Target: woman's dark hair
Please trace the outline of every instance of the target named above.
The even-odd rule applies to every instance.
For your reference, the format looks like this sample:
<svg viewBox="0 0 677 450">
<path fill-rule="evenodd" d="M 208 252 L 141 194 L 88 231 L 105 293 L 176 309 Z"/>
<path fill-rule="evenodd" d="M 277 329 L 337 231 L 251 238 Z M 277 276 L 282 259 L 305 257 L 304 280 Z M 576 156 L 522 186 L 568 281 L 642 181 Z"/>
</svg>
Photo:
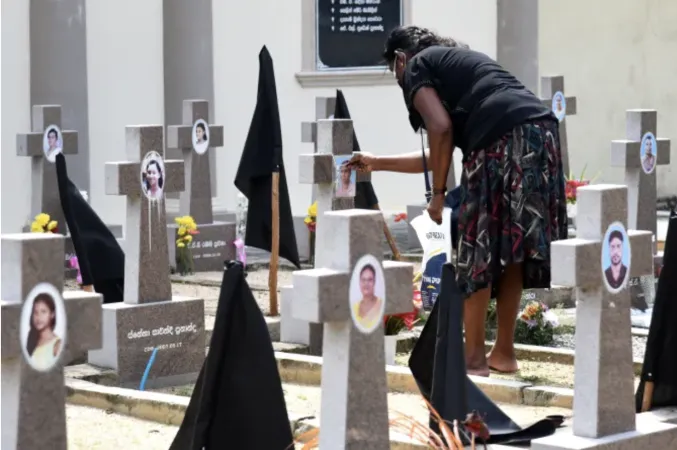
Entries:
<svg viewBox="0 0 677 450">
<path fill-rule="evenodd" d="M 360 274 L 360 276 L 366 271 L 368 270 L 371 271 L 375 278 L 376 274 L 375 268 L 370 264 L 367 264 L 361 269 Z"/>
<path fill-rule="evenodd" d="M 388 64 L 392 63 L 395 59 L 395 51 L 401 51 L 409 55 L 410 57 L 429 47 L 435 46 L 470 48 L 468 45 L 451 38 L 441 36 L 428 29 L 412 25 L 396 27 L 390 34 L 386 42 L 383 56 Z"/>
<path fill-rule="evenodd" d="M 33 310 L 37 303 L 44 303 L 54 316 L 53 317 L 50 323 L 50 327 L 53 331 L 56 324 L 55 303 L 52 297 L 45 293 L 40 293 L 34 298 L 31 310 L 31 315 L 29 319 L 30 323 L 30 329 L 28 335 L 26 347 L 29 355 L 32 355 L 36 348 L 39 338 L 39 332 L 35 327 L 33 323 Z"/>
<path fill-rule="evenodd" d="M 196 127 L 202 129 L 204 138 L 204 141 L 208 141 L 208 137 L 205 125 L 202 123 L 197 123 Z"/>
<path fill-rule="evenodd" d="M 50 128 L 47 134 L 48 136 L 53 133 L 55 134 L 55 139 L 57 139 L 59 138 L 58 131 L 54 128 Z"/>
<path fill-rule="evenodd" d="M 148 171 L 151 165 L 154 164 L 156 165 L 158 173 L 159 173 L 158 184 L 159 188 L 163 189 L 163 174 L 162 169 L 158 161 L 157 161 L 153 159 L 148 162 L 144 173 L 144 182 L 146 185 L 146 189 L 149 190 L 150 188 L 147 177 L 145 175 Z"/>
</svg>

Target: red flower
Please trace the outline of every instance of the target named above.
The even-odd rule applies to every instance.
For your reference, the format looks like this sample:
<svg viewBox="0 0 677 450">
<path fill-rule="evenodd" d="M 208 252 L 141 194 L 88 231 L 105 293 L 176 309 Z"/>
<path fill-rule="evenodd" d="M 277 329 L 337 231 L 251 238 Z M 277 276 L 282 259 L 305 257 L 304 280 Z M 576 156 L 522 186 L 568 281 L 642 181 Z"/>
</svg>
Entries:
<svg viewBox="0 0 677 450">
<path fill-rule="evenodd" d="M 396 223 L 407 219 L 407 214 L 405 213 L 399 213 L 394 216 L 394 222 L 396 222 Z"/>
<path fill-rule="evenodd" d="M 310 232 L 315 232 L 316 230 L 316 222 L 312 222 L 307 224 L 307 227 Z"/>
<path fill-rule="evenodd" d="M 483 442 L 489 439 L 490 435 L 489 429 L 484 422 L 482 418 L 477 412 L 478 411 L 474 411 L 467 415 L 465 420 L 463 424 L 468 432 L 481 439 Z"/>
</svg>

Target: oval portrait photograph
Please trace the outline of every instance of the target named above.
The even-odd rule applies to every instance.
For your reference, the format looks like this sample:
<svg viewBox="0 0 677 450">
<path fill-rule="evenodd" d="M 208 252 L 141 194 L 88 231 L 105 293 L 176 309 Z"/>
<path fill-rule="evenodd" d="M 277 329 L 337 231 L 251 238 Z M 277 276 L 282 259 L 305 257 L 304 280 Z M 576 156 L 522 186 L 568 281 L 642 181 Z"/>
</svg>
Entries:
<svg viewBox="0 0 677 450">
<path fill-rule="evenodd" d="M 628 282 L 631 264 L 631 249 L 629 239 L 624 226 L 621 222 L 614 222 L 607 228 L 602 245 L 602 253 L 601 257 L 602 265 L 603 278 L 606 289 L 612 293 L 617 293 L 626 287 Z"/>
<path fill-rule="evenodd" d="M 62 133 L 59 127 L 55 125 L 51 125 L 46 128 L 43 137 L 43 149 L 45 157 L 49 162 L 54 163 L 57 154 L 61 153 L 63 148 L 63 138 Z"/>
<path fill-rule="evenodd" d="M 198 119 L 193 126 L 192 136 L 193 148 L 197 153 L 201 155 L 205 153 L 209 146 L 209 126 L 204 119 Z"/>
<path fill-rule="evenodd" d="M 146 154 L 141 164 L 141 179 L 142 189 L 146 197 L 151 200 L 157 200 L 163 198 L 164 175 L 165 174 L 163 157 L 156 151 L 151 151 Z"/>
<path fill-rule="evenodd" d="M 40 283 L 32 289 L 23 303 L 20 326 L 20 339 L 23 355 L 26 361 L 33 369 L 43 372 L 49 371 L 56 366 L 65 347 L 67 326 L 65 309 L 61 295 L 53 285 L 46 283 Z"/>
<path fill-rule="evenodd" d="M 565 97 L 563 93 L 558 91 L 554 95 L 552 101 L 552 110 L 555 115 L 560 122 L 565 118 L 566 112 L 566 101 Z"/>
<path fill-rule="evenodd" d="M 655 136 L 649 132 L 642 137 L 640 148 L 641 167 L 646 174 L 650 174 L 656 169 L 657 143 Z"/>
<path fill-rule="evenodd" d="M 364 333 L 371 333 L 382 323 L 384 314 L 386 297 L 384 273 L 381 265 L 377 258 L 371 255 L 364 255 L 357 263 L 353 271 L 350 282 L 349 295 L 351 315 L 353 322 L 358 330 Z"/>
<path fill-rule="evenodd" d="M 347 165 L 352 156 L 350 155 L 343 156 L 334 156 L 334 164 L 336 173 L 335 176 L 335 184 L 334 191 L 335 197 L 339 198 L 354 197 L 356 192 L 356 174 L 355 170 L 351 170 Z"/>
</svg>

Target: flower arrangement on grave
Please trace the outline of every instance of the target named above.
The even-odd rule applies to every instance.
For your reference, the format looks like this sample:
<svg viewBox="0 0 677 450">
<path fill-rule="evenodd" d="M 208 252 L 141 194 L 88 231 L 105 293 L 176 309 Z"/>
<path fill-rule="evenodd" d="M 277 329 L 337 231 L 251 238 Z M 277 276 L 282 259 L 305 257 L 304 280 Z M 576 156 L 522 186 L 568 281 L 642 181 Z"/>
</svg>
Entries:
<svg viewBox="0 0 677 450">
<path fill-rule="evenodd" d="M 58 225 L 57 221 L 51 219 L 49 215 L 45 213 L 41 213 L 36 215 L 31 225 L 31 233 L 58 233 Z"/>
<path fill-rule="evenodd" d="M 534 301 L 527 304 L 518 318 L 515 334 L 515 342 L 518 343 L 534 345 L 551 345 L 554 341 L 555 328 L 558 326 L 558 320 L 556 315 L 543 303 Z"/>
<path fill-rule="evenodd" d="M 389 429 L 409 438 L 413 443 L 426 446 L 435 450 L 463 450 L 467 448 L 463 444 L 462 436 L 469 442 L 471 450 L 477 450 L 476 442 L 480 442 L 485 450 L 487 446 L 483 443 L 489 439 L 490 433 L 480 414 L 474 411 L 466 415 L 466 419 L 462 421 L 455 420 L 451 423 L 446 422 L 432 406 L 428 401 L 424 399 L 433 419 L 439 427 L 439 432 L 431 429 L 428 423 L 422 424 L 409 415 L 395 411 L 388 416 L 395 417 L 389 421 Z M 319 448 L 319 436 L 320 430 L 317 428 L 310 431 L 305 432 L 295 437 L 295 444 L 302 450 L 314 450 Z"/>
<path fill-rule="evenodd" d="M 314 202 L 308 209 L 304 222 L 307 227 L 309 231 L 309 264 L 314 265 L 315 245 L 316 232 L 317 214 L 317 202 Z"/>
<path fill-rule="evenodd" d="M 587 164 L 583 170 L 580 177 L 577 180 L 571 173 L 565 177 L 565 190 L 566 200 L 567 204 L 576 204 L 577 198 L 577 188 L 591 184 L 599 176 L 599 172 L 592 180 L 585 180 L 585 173 L 587 168 Z"/>
<path fill-rule="evenodd" d="M 406 328 L 407 330 L 411 331 L 415 324 L 419 323 L 422 319 L 423 310 L 422 305 L 421 292 L 416 287 L 417 276 L 420 281 L 418 273 L 414 278 L 412 302 L 412 311 L 405 313 L 389 315 L 384 315 L 384 336 L 393 336 L 398 334 Z"/>
<path fill-rule="evenodd" d="M 193 236 L 199 233 L 197 225 L 191 216 L 183 216 L 175 218 L 175 222 L 178 226 L 176 244 L 176 269 L 182 276 L 193 272 L 192 244 Z"/>
<path fill-rule="evenodd" d="M 407 219 L 407 213 L 397 213 L 399 214 L 395 214 L 394 219 L 393 219 L 395 223 L 397 223 L 404 220 L 406 221 Z"/>
</svg>

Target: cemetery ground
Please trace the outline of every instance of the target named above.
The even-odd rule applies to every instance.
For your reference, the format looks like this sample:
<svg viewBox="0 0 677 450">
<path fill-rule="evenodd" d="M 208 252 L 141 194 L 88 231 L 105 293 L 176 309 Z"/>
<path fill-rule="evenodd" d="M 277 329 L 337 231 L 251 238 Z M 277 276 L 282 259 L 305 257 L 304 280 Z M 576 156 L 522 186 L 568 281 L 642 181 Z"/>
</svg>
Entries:
<svg viewBox="0 0 677 450">
<path fill-rule="evenodd" d="M 137 442 L 144 442 L 144 448 L 167 448 L 174 436 L 193 387 L 189 385 L 161 389 L 142 394 L 142 398 L 131 401 L 134 405 L 145 402 L 143 395 L 157 393 L 173 394 L 162 398 L 174 398 L 159 408 L 156 400 L 148 401 L 155 413 L 147 413 L 148 407 L 130 406 L 129 399 L 115 399 L 123 390 L 116 390 L 116 394 L 105 393 L 106 400 L 82 399 L 84 390 L 72 389 L 74 378 L 106 385 L 105 374 L 99 377 L 83 375 L 76 366 L 65 371 L 71 385 L 68 409 L 69 441 L 73 448 L 135 448 Z M 489 379 L 475 379 L 476 383 L 518 423 L 526 425 L 548 415 L 571 416 L 572 390 L 574 377 L 573 336 L 575 321 L 573 308 L 554 308 L 560 323 L 557 329 L 555 348 L 521 345 L 517 346 L 520 371 L 514 375 L 493 373 Z M 289 354 L 283 352 L 305 353 L 303 346 L 286 346 L 275 343 L 287 407 L 295 419 L 307 418 L 295 426 L 297 435 L 317 425 L 320 406 L 320 364 L 313 357 Z M 388 368 L 390 392 L 388 398 L 391 418 L 398 412 L 405 412 L 421 423 L 428 422 L 425 406 L 410 376 L 405 382 L 410 351 L 420 331 L 418 326 L 411 332 L 403 333 L 396 358 L 396 366 Z M 172 277 L 172 290 L 174 294 L 205 298 L 205 322 L 209 336 L 214 324 L 222 272 L 209 272 L 193 275 Z M 267 315 L 269 307 L 268 272 L 266 265 L 250 265 L 247 280 L 263 313 Z M 633 348 L 636 374 L 639 374 L 646 336 L 633 335 Z M 283 265 L 278 276 L 278 287 L 291 283 L 292 269 Z M 273 340 L 279 339 L 279 322 L 267 317 Z M 112 423 L 120 433 L 102 433 L 94 431 L 104 426 L 109 430 Z M 65 289 L 77 289 L 76 285 L 68 280 Z M 415 270 L 420 269 L 420 263 L 415 262 Z"/>
</svg>

